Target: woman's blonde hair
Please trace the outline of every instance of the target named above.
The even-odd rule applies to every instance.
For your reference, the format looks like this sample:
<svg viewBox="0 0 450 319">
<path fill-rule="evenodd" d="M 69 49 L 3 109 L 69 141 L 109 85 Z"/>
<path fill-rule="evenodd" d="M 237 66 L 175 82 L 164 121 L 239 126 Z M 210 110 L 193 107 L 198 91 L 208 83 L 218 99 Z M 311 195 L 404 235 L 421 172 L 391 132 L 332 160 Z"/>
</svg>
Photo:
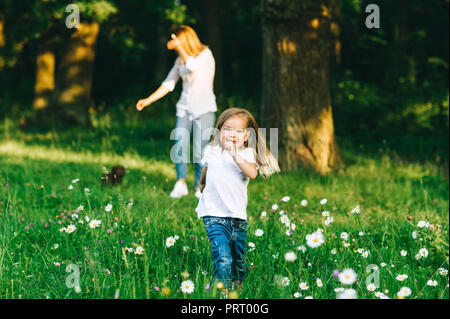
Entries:
<svg viewBox="0 0 450 319">
<path fill-rule="evenodd" d="M 176 29 L 175 34 L 180 41 L 183 48 L 188 56 L 196 57 L 199 53 L 209 46 L 207 46 L 201 43 L 195 31 L 190 27 L 186 25 L 181 25 Z"/>
<path fill-rule="evenodd" d="M 241 108 L 229 108 L 221 113 L 217 120 L 216 126 L 212 140 L 210 144 L 214 146 L 221 144 L 220 139 L 220 132 L 225 122 L 230 118 L 234 116 L 241 116 L 246 122 L 246 128 L 249 135 L 247 141 L 244 142 L 244 146 L 252 148 L 256 161 L 260 167 L 259 168 L 259 173 L 265 177 L 268 177 L 272 174 L 280 171 L 277 161 L 267 147 L 264 136 L 260 132 L 258 124 L 250 112 Z"/>
</svg>

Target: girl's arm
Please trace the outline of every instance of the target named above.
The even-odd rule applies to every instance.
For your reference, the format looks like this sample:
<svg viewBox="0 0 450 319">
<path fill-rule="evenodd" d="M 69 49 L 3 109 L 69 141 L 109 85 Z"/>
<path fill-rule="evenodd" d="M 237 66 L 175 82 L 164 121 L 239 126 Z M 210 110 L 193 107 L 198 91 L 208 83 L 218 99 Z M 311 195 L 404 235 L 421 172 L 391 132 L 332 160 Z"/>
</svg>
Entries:
<svg viewBox="0 0 450 319">
<path fill-rule="evenodd" d="M 234 155 L 232 155 L 233 158 L 236 163 L 243 173 L 251 179 L 255 179 L 257 176 L 257 169 L 255 164 L 253 163 L 249 163 L 236 152 L 234 152 Z"/>
<path fill-rule="evenodd" d="M 206 177 L 207 167 L 203 167 L 201 174 L 200 183 L 200 192 L 203 192 L 203 190 L 206 184 Z"/>
<path fill-rule="evenodd" d="M 139 100 L 136 106 L 136 108 L 140 111 L 149 105 L 160 99 L 170 92 L 170 90 L 166 88 L 167 87 L 161 85 L 157 90 L 148 97 L 144 99 Z"/>
</svg>

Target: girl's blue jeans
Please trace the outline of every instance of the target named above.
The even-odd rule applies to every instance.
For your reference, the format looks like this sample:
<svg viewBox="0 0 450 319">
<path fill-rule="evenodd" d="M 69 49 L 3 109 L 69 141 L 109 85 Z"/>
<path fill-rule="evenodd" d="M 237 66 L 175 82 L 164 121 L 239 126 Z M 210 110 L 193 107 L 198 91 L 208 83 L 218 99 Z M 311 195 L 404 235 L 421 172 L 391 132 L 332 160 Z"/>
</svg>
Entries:
<svg viewBox="0 0 450 319">
<path fill-rule="evenodd" d="M 201 161 L 203 150 L 209 142 L 210 137 L 213 131 L 215 122 L 215 112 L 208 112 L 195 119 L 190 119 L 188 113 L 183 117 L 177 117 L 175 130 L 171 133 L 171 139 L 177 141 L 171 151 L 171 158 L 176 167 L 177 179 L 181 178 L 186 179 L 187 175 L 187 164 L 190 163 L 190 135 L 193 130 L 193 150 L 195 169 L 195 180 L 194 187 L 197 188 L 200 186 L 200 180 L 202 168 Z"/>
<path fill-rule="evenodd" d="M 245 259 L 248 224 L 246 220 L 236 218 L 205 216 L 203 220 L 208 238 L 211 244 L 212 251 L 213 277 L 215 283 L 222 282 L 225 288 L 230 288 L 233 282 L 242 282 L 246 276 L 246 270 Z"/>
</svg>

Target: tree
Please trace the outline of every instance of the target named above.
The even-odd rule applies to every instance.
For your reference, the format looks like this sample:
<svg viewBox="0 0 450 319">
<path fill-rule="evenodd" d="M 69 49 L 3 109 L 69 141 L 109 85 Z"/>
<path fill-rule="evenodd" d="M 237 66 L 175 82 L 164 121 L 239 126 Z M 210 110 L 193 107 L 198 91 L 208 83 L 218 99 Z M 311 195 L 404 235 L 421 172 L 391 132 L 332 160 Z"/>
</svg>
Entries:
<svg viewBox="0 0 450 319">
<path fill-rule="evenodd" d="M 278 155 L 281 169 L 292 169 L 302 165 L 314 168 L 322 175 L 342 166 L 343 162 L 340 153 L 336 147 L 329 84 L 329 63 L 331 47 L 333 43 L 330 28 L 334 13 L 338 5 L 337 0 L 262 0 L 263 67 L 262 104 L 261 111 L 262 123 L 266 128 L 273 127 L 279 128 Z"/>
</svg>

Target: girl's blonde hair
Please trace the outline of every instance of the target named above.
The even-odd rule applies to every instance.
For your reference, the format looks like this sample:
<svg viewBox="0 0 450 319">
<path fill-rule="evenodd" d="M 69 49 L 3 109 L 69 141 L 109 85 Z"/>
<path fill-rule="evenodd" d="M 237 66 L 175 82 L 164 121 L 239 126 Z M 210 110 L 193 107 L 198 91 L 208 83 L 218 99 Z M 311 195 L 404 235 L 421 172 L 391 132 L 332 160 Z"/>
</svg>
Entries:
<svg viewBox="0 0 450 319">
<path fill-rule="evenodd" d="M 195 31 L 190 27 L 186 25 L 181 25 L 176 29 L 175 34 L 180 41 L 183 48 L 188 56 L 196 57 L 198 54 L 209 47 L 201 43 Z"/>
<path fill-rule="evenodd" d="M 242 116 L 246 122 L 246 130 L 250 133 L 247 140 L 244 144 L 245 147 L 249 147 L 252 149 L 259 167 L 259 173 L 265 177 L 268 177 L 272 174 L 280 171 L 277 161 L 267 147 L 264 136 L 262 136 L 257 123 L 251 113 L 244 109 L 240 108 L 229 108 L 220 114 L 217 120 L 216 127 L 211 143 L 212 146 L 220 145 L 220 132 L 225 122 L 230 118 L 234 116 Z"/>
</svg>

